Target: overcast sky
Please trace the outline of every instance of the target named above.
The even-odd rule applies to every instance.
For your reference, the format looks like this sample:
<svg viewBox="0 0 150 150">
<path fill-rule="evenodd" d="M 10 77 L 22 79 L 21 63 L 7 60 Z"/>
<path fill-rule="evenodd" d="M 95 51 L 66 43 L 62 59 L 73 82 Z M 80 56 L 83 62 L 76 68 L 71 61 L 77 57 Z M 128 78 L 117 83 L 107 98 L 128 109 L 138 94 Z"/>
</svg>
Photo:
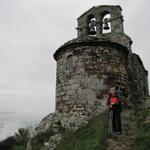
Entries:
<svg viewBox="0 0 150 150">
<path fill-rule="evenodd" d="M 75 28 L 77 27 L 77 18 L 83 13 L 93 6 L 102 5 L 104 4 L 121 5 L 123 12 L 125 33 L 131 37 L 133 41 L 132 49 L 135 53 L 139 54 L 143 61 L 145 67 L 150 73 L 150 43 L 149 39 L 150 33 L 150 21 L 149 17 L 150 11 L 150 0 L 0 0 L 0 111 L 28 111 L 32 112 L 36 110 L 36 114 L 44 112 L 46 113 L 54 111 L 55 99 L 55 85 L 56 63 L 53 58 L 53 54 L 58 47 L 77 36 Z M 29 106 L 31 102 L 33 106 Z M 28 103 L 28 105 L 22 105 Z"/>
</svg>

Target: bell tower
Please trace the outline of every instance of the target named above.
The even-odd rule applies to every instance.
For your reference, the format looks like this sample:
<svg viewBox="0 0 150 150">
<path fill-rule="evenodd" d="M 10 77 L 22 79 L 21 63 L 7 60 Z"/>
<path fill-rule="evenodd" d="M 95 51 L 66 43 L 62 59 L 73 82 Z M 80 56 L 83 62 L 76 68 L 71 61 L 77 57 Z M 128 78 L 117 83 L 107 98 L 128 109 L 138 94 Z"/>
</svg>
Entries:
<svg viewBox="0 0 150 150">
<path fill-rule="evenodd" d="M 113 42 L 116 42 L 128 48 L 131 53 L 131 48 L 132 40 L 124 33 L 123 20 L 124 22 L 123 17 L 121 12 L 122 10 L 120 6 L 113 6 L 104 5 L 100 6 L 95 6 L 90 9 L 86 12 L 81 15 L 77 20 L 78 20 L 77 34 L 78 38 L 93 37 L 103 40 L 109 40 Z"/>
<path fill-rule="evenodd" d="M 91 36 L 101 37 L 105 32 L 105 30 L 110 30 L 109 32 L 113 34 L 116 33 L 124 33 L 123 26 L 123 17 L 121 13 L 122 10 L 120 6 L 109 6 L 105 5 L 103 6 L 99 6 L 95 7 L 95 6 L 93 7 L 89 10 L 83 14 L 78 18 L 78 29 L 77 27 L 78 33 L 78 37 L 82 37 Z"/>
</svg>

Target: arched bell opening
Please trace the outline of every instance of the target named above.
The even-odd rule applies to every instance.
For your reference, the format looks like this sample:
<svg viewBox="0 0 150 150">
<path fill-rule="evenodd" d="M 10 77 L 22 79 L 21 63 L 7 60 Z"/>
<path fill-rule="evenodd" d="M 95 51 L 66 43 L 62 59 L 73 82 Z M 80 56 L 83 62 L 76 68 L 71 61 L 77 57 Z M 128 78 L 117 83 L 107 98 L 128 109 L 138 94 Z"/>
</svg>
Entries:
<svg viewBox="0 0 150 150">
<path fill-rule="evenodd" d="M 111 19 L 110 21 L 111 16 L 110 13 L 107 12 L 103 17 L 102 22 L 102 34 L 110 33 L 111 31 Z"/>
<path fill-rule="evenodd" d="M 87 22 L 87 34 L 91 36 L 96 36 L 96 19 L 94 15 L 90 15 L 89 17 L 88 15 Z"/>
</svg>

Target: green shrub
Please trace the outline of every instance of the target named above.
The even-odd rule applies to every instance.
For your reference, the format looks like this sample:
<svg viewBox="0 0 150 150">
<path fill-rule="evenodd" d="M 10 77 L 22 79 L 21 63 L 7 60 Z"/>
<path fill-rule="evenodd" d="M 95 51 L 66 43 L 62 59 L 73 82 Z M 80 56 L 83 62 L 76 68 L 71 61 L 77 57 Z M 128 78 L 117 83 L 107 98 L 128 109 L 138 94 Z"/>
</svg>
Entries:
<svg viewBox="0 0 150 150">
<path fill-rule="evenodd" d="M 150 148 L 150 126 L 146 126 L 144 127 L 139 127 L 137 130 L 137 134 L 134 146 L 134 150 L 149 150 Z"/>
<path fill-rule="evenodd" d="M 18 133 L 15 133 L 15 135 L 16 143 L 21 144 L 26 144 L 29 138 L 30 134 L 28 130 L 28 129 L 23 128 L 19 128 L 18 131 Z"/>
<path fill-rule="evenodd" d="M 54 135 L 54 133 L 50 127 L 46 132 L 42 132 L 37 134 L 36 136 L 31 139 L 32 149 L 35 150 L 39 150 L 44 144 L 44 142 L 48 141 L 50 136 Z"/>
<path fill-rule="evenodd" d="M 13 150 L 26 150 L 26 146 L 24 145 L 14 145 L 13 148 Z"/>
<path fill-rule="evenodd" d="M 15 144 L 15 140 L 14 136 L 9 136 L 11 137 L 7 137 L 5 140 L 1 141 L 0 142 L 0 150 L 12 150 L 13 145 Z"/>
</svg>

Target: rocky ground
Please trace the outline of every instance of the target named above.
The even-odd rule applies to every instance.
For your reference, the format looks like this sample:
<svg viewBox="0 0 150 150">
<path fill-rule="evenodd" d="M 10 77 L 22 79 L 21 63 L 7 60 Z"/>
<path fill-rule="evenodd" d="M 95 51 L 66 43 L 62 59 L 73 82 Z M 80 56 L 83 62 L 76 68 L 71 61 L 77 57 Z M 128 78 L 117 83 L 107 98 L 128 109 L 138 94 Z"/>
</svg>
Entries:
<svg viewBox="0 0 150 150">
<path fill-rule="evenodd" d="M 136 102 L 136 104 L 131 104 L 131 102 L 124 105 L 122 111 L 121 115 L 122 125 L 122 135 L 114 135 L 108 136 L 108 121 L 109 117 L 108 112 L 102 117 L 101 115 L 97 117 L 90 121 L 88 125 L 82 126 L 83 127 L 75 132 L 66 132 L 68 126 L 64 126 L 69 123 L 64 120 L 60 120 L 59 115 L 57 114 L 51 114 L 44 118 L 36 130 L 35 135 L 31 139 L 28 144 L 28 150 L 56 150 L 54 149 L 63 150 L 70 150 L 68 149 L 77 150 L 97 150 L 101 149 L 110 150 L 142 150 L 136 148 L 140 145 L 143 150 L 149 150 L 147 149 L 150 145 L 149 142 L 150 134 L 147 130 L 150 126 L 150 97 L 145 98 Z M 68 139 L 70 140 L 65 140 L 64 138 Z M 104 148 L 100 148 L 101 145 Z M 58 148 L 56 148 L 57 146 L 58 144 Z M 71 135 L 71 140 L 70 138 Z"/>
</svg>

